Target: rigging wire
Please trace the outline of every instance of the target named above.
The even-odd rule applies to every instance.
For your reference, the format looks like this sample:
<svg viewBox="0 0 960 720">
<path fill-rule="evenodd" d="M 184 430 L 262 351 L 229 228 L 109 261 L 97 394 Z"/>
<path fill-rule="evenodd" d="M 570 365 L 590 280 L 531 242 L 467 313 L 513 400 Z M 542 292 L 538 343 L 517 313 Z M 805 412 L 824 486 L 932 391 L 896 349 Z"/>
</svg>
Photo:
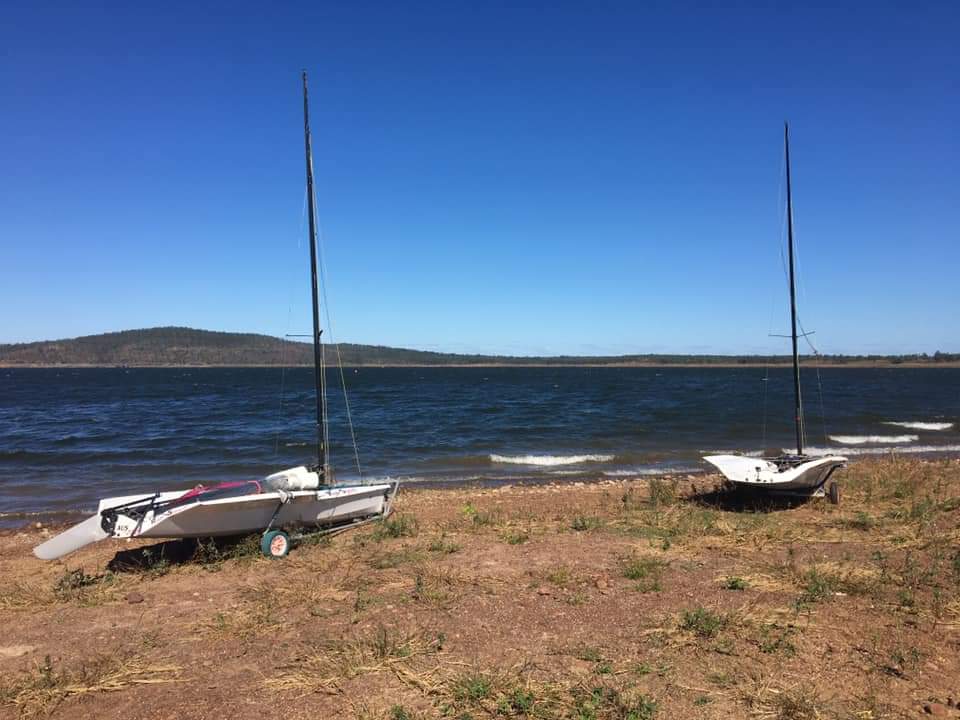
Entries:
<svg viewBox="0 0 960 720">
<path fill-rule="evenodd" d="M 283 411 L 285 387 L 286 361 L 288 345 L 286 339 L 284 339 L 281 352 L 281 376 L 279 402 L 275 437 L 274 458 L 279 455 L 279 440 L 283 415 Z M 306 221 L 307 203 L 307 192 L 304 188 L 301 217 L 297 237 L 297 249 L 301 250 L 303 230 Z M 289 294 L 287 311 L 286 332 L 290 332 L 293 301 L 293 294 L 295 283 L 291 282 L 289 286 Z"/>
<path fill-rule="evenodd" d="M 344 372 L 340 345 L 335 339 L 332 318 L 331 307 L 327 291 L 327 281 L 324 246 L 324 238 L 322 227 L 318 227 L 318 250 L 320 270 L 321 288 L 324 304 L 324 311 L 331 340 L 336 350 L 338 367 L 345 407 L 345 412 L 348 424 L 358 476 L 362 479 L 362 472 L 356 435 Z"/>
<path fill-rule="evenodd" d="M 777 200 L 778 214 L 780 218 L 780 239 L 777 244 L 785 277 L 787 272 L 782 240 L 785 234 L 786 224 L 786 214 L 785 203 L 781 202 L 784 191 L 785 157 L 781 152 L 780 159 L 780 170 L 778 174 L 778 187 Z M 770 372 L 770 357 L 765 358 L 765 374 L 763 382 L 762 442 L 761 451 L 766 453 L 767 443 L 768 403 L 768 393 Z M 768 327 L 768 337 L 772 334 L 773 326 L 775 288 L 771 286 L 770 291 Z"/>
</svg>

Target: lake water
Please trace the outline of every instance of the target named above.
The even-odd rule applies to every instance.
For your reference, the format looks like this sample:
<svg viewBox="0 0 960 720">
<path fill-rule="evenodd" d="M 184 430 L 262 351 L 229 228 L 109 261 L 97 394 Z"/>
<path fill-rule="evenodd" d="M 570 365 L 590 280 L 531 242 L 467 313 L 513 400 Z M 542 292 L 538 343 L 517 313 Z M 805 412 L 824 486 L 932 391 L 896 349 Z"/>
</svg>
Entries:
<svg viewBox="0 0 960 720">
<path fill-rule="evenodd" d="M 541 478 L 563 480 L 602 476 L 621 477 L 702 470 L 701 453 L 722 450 L 760 451 L 793 447 L 791 369 L 785 368 L 674 368 L 360 368 L 345 371 L 364 478 L 400 477 L 411 482 Z M 89 510 L 104 496 L 192 486 L 200 482 L 261 477 L 279 469 L 311 461 L 313 429 L 312 369 L 211 368 L 207 369 L 0 369 L 0 525 L 20 524 L 39 512 Z M 960 369 L 828 369 L 803 371 L 809 452 L 839 451 L 854 458 L 896 450 L 905 453 L 960 453 Z M 332 459 L 339 479 L 352 480 L 358 476 L 337 374 L 329 373 Z"/>
</svg>

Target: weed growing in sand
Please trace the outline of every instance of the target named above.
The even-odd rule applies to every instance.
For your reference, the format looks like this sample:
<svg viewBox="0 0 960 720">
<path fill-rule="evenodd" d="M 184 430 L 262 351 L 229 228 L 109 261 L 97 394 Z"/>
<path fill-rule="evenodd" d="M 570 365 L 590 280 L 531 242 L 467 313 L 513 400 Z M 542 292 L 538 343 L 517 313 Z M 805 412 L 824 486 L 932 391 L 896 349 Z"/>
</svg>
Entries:
<svg viewBox="0 0 960 720">
<path fill-rule="evenodd" d="M 535 695 L 531 692 L 522 688 L 518 687 L 510 691 L 502 698 L 498 704 L 497 711 L 498 715 L 513 716 L 528 716 L 532 713 L 536 699 Z"/>
<path fill-rule="evenodd" d="M 762 625 L 760 629 L 759 645 L 761 652 L 768 654 L 783 654 L 788 656 L 792 656 L 796 654 L 796 648 L 793 644 L 790 638 L 795 632 L 795 628 L 788 626 L 784 628 L 773 623 Z"/>
<path fill-rule="evenodd" d="M 380 521 L 376 530 L 373 535 L 375 540 L 390 539 L 396 539 L 404 537 L 415 537 L 419 532 L 419 524 L 415 517 L 407 514 L 395 514 L 385 519 Z"/>
<path fill-rule="evenodd" d="M 594 646 L 582 645 L 574 648 L 571 654 L 578 659 L 588 662 L 600 663 L 603 659 L 603 656 L 600 648 Z"/>
<path fill-rule="evenodd" d="M 663 570 L 667 564 L 659 559 L 635 555 L 620 558 L 621 572 L 626 579 L 638 581 L 637 589 L 642 592 L 659 592 L 662 588 L 661 578 Z"/>
<path fill-rule="evenodd" d="M 418 561 L 420 558 L 420 553 L 414 548 L 405 548 L 395 551 L 389 551 L 376 554 L 367 560 L 370 567 L 377 570 L 396 568 L 406 564 Z"/>
<path fill-rule="evenodd" d="M 56 602 L 78 602 L 83 605 L 97 605 L 105 599 L 105 594 L 116 581 L 116 576 L 111 572 L 95 575 L 86 574 L 82 569 L 66 569 L 60 577 L 53 584 L 52 593 Z"/>
<path fill-rule="evenodd" d="M 460 678 L 456 682 L 453 689 L 454 697 L 458 700 L 476 704 L 489 696 L 493 687 L 493 683 L 491 678 L 483 674 L 477 673 L 471 673 Z"/>
<path fill-rule="evenodd" d="M 670 506 L 676 503 L 678 499 L 678 482 L 675 480 L 665 480 L 657 478 L 652 478 L 649 483 L 649 491 L 650 503 L 654 510 Z"/>
<path fill-rule="evenodd" d="M 835 576 L 821 571 L 817 568 L 811 568 L 801 577 L 801 587 L 802 591 L 796 602 L 798 606 L 819 602 L 825 599 L 835 591 L 836 581 Z"/>
<path fill-rule="evenodd" d="M 579 515 L 572 520 L 571 529 L 578 532 L 590 531 L 600 528 L 602 524 L 600 519 L 596 517 Z"/>
<path fill-rule="evenodd" d="M 728 623 L 728 618 L 703 607 L 699 606 L 691 610 L 684 611 L 680 622 L 680 629 L 691 633 L 700 638 L 707 639 L 715 638 Z"/>
<path fill-rule="evenodd" d="M 744 591 L 749 587 L 749 583 L 743 578 L 735 576 L 729 576 L 722 582 L 722 587 L 729 590 L 740 591 Z"/>
<path fill-rule="evenodd" d="M 401 705 L 394 705 L 390 710 L 388 716 L 389 720 L 414 720 L 414 716 Z"/>
<path fill-rule="evenodd" d="M 468 503 L 463 508 L 461 512 L 464 517 L 470 520 L 474 527 L 480 527 L 493 526 L 499 524 L 500 519 L 497 513 L 490 511 L 483 511 L 476 508 L 472 503 Z"/>
<path fill-rule="evenodd" d="M 595 720 L 599 718 L 622 718 L 626 720 L 651 720 L 655 717 L 657 710 L 657 703 L 650 698 L 642 694 L 631 696 L 612 687 L 599 686 L 588 690 L 576 689 L 574 693 L 574 703 L 571 717 L 577 720 Z"/>
<path fill-rule="evenodd" d="M 571 585 L 573 580 L 573 575 L 569 568 L 562 566 L 558 566 L 551 569 L 545 574 L 545 579 L 549 582 L 559 587 L 565 588 Z"/>
<path fill-rule="evenodd" d="M 453 541 L 447 539 L 446 535 L 443 533 L 438 537 L 433 539 L 428 546 L 428 550 L 431 552 L 445 555 L 455 553 L 462 549 L 462 545 Z"/>
<path fill-rule="evenodd" d="M 530 538 L 530 534 L 526 531 L 519 529 L 508 529 L 500 535 L 505 542 L 511 545 L 518 545 L 527 542 Z"/>
<path fill-rule="evenodd" d="M 53 591 L 57 598 L 63 601 L 67 601 L 78 598 L 82 595 L 84 589 L 96 585 L 99 581 L 100 577 L 86 574 L 82 569 L 77 569 L 71 570 L 67 569 L 54 583 Z"/>
<path fill-rule="evenodd" d="M 848 528 L 865 532 L 869 532 L 877 526 L 877 520 L 864 511 L 858 511 L 856 515 L 852 518 L 845 520 L 843 524 Z"/>
</svg>

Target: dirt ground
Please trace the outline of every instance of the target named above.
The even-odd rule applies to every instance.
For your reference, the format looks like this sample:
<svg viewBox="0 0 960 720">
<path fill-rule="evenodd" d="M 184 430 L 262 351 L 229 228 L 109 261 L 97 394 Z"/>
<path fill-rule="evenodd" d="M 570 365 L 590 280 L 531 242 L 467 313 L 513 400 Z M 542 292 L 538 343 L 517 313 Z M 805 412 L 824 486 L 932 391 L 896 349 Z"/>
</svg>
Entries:
<svg viewBox="0 0 960 720">
<path fill-rule="evenodd" d="M 40 562 L 29 552 L 51 529 L 35 528 L 0 536 L 0 717 L 113 718 L 342 718 L 404 720 L 423 718 L 569 718 L 577 720 L 676 718 L 880 718 L 960 716 L 960 469 L 960 462 L 888 459 L 854 464 L 842 473 L 844 496 L 839 507 L 822 500 L 784 506 L 722 492 L 712 476 L 488 489 L 403 489 L 390 520 L 298 546 L 283 561 L 259 557 L 255 543 L 100 543 L 57 562 Z"/>
</svg>

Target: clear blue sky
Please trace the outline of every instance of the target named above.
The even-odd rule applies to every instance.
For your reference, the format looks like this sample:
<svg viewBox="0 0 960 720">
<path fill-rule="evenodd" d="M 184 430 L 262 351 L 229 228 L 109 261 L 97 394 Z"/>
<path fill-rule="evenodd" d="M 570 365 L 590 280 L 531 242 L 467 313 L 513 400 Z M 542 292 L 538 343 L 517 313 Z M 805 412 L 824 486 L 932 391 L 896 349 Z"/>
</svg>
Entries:
<svg viewBox="0 0 960 720">
<path fill-rule="evenodd" d="M 6 3 L 0 37 L 0 341 L 24 341 L 168 324 L 275 334 L 309 331 L 309 285 L 301 227 L 304 193 L 299 69 L 310 70 L 319 210 L 325 238 L 336 339 L 430 349 L 516 353 L 739 352 L 788 351 L 767 333 L 787 331 L 785 287 L 778 246 L 782 238 L 782 121 L 791 120 L 796 228 L 801 256 L 803 319 L 823 352 L 960 351 L 960 186 L 957 130 L 960 125 L 960 5 L 953 3 L 731 3 L 496 3 L 175 3 L 54 4 Z"/>
</svg>

